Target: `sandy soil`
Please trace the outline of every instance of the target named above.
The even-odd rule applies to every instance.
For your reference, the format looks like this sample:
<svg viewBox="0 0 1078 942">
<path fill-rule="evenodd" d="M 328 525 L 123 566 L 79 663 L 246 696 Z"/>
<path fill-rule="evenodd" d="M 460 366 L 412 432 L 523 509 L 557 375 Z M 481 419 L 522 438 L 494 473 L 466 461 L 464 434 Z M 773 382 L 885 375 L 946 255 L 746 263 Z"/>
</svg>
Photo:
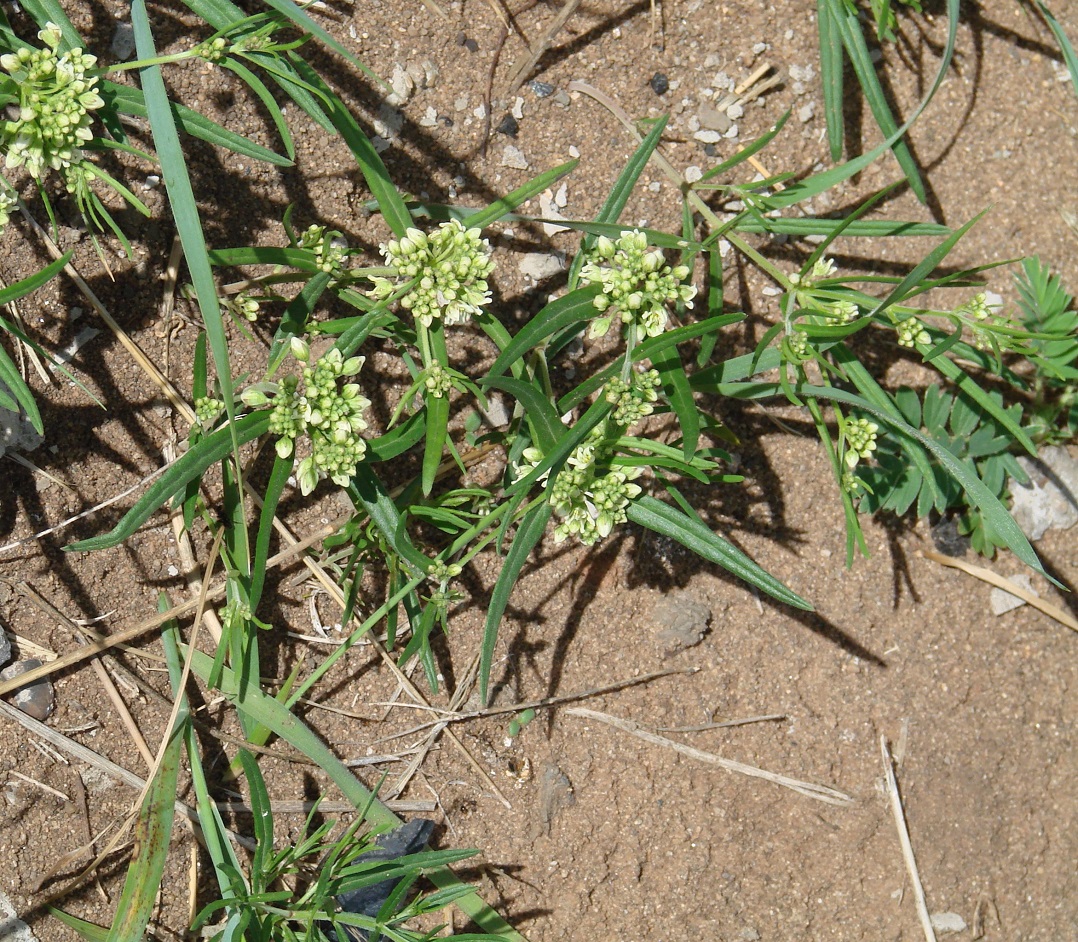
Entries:
<svg viewBox="0 0 1078 942">
<path fill-rule="evenodd" d="M 674 545 L 628 526 L 590 552 L 546 544 L 515 593 L 499 643 L 498 704 L 576 693 L 670 669 L 678 672 L 582 703 L 723 757 L 841 790 L 854 800 L 838 807 L 711 765 L 562 708 L 545 712 L 509 741 L 506 715 L 459 724 L 456 733 L 490 778 L 481 777 L 444 735 L 403 797 L 436 805 L 440 844 L 482 849 L 472 874 L 487 897 L 530 939 L 921 939 L 922 935 L 890 808 L 879 793 L 881 736 L 895 744 L 902 797 L 930 912 L 958 914 L 967 926 L 957 938 L 1059 940 L 1077 933 L 1073 635 L 1027 606 L 997 618 L 988 609 L 989 586 L 919 555 L 933 544 L 927 526 L 887 520 L 865 526 L 872 557 L 846 570 L 842 514 L 823 452 L 792 409 L 746 410 L 714 405 L 738 437 L 743 486 L 691 494 L 710 523 L 818 607 L 808 616 L 770 602 Z M 571 80 L 590 82 L 640 118 L 672 112 L 666 155 L 679 170 L 713 163 L 689 125 L 721 70 L 739 82 L 765 61 L 788 76 L 739 119 L 739 141 L 749 141 L 793 108 L 782 144 L 761 156 L 770 172 L 803 171 L 826 159 L 812 4 L 790 0 L 761 4 L 683 2 L 587 3 L 573 16 L 530 76 L 555 87 L 556 95 L 506 91 L 514 67 L 557 16 L 553 5 L 524 5 L 506 42 L 491 4 L 450 4 L 446 20 L 416 3 L 387 0 L 318 14 L 347 47 L 382 76 L 411 64 L 432 77 L 399 110 L 404 120 L 383 156 L 402 189 L 477 206 L 579 153 L 562 213 L 590 219 L 634 145 L 615 119 L 589 97 L 566 93 Z M 988 206 L 992 211 L 955 250 L 956 266 L 1038 254 L 1076 287 L 1075 237 L 1058 212 L 1078 205 L 1078 106 L 1047 31 L 1010 0 L 966 6 L 955 67 L 911 137 L 932 189 L 927 209 L 901 188 L 882 214 L 958 225 Z M 31 458 L 70 487 L 5 461 L 0 542 L 18 540 L 130 487 L 160 464 L 163 444 L 183 431 L 153 386 L 106 329 L 74 359 L 105 411 L 68 383 L 39 388 L 49 437 Z M 4 629 L 59 653 L 77 646 L 68 627 L 30 600 L 24 582 L 71 619 L 103 617 L 99 629 L 114 632 L 152 613 L 159 589 L 183 596 L 177 548 L 162 516 L 116 551 L 67 556 L 64 543 L 109 528 L 132 497 L 75 525 L 0 555 L 0 612 Z M 74 938 L 38 907 L 56 862 L 124 815 L 134 793 L 42 751 L 35 737 L 0 717 L 0 884 L 43 940 Z M 285 173 L 197 148 L 191 166 L 216 245 L 279 241 L 282 209 L 341 229 L 354 244 L 376 246 L 385 229 L 360 210 L 368 196 L 344 146 L 310 130 L 297 134 L 297 169 Z M 187 393 L 193 331 L 160 321 L 161 280 L 172 236 L 160 191 L 147 193 L 159 220 L 139 229 L 134 261 L 114 260 L 112 282 L 74 231 L 80 267 L 125 328 Z M 383 710 L 397 684 L 368 649 L 356 649 L 335 669 L 313 699 L 353 715 L 309 707 L 304 717 L 347 759 L 388 752 L 416 739 L 382 740 L 421 721 L 403 709 Z M 95 674 L 86 667 L 59 675 L 51 725 L 138 774 L 146 769 Z M 443 707 L 477 649 L 485 602 L 500 562 L 491 555 L 469 570 L 439 659 L 446 683 L 432 702 Z M 940 15 L 905 21 L 903 45 L 886 51 L 892 95 L 907 114 L 930 79 L 946 26 Z M 270 144 L 270 131 L 234 82 L 194 67 L 169 73 L 183 100 Z M 285 572 L 277 589 L 263 669 L 283 676 L 301 652 L 316 661 L 325 650 L 285 636 L 312 630 L 306 589 Z M 529 253 L 552 250 L 528 226 L 498 244 L 497 309 L 514 325 L 560 283 L 530 284 L 517 267 Z M 47 342 L 61 346 L 94 317 L 69 282 L 55 281 L 21 306 L 24 317 Z M 185 926 L 192 841 L 180 827 L 160 896 L 160 939 Z M 649 167 L 624 217 L 630 223 L 677 227 L 677 192 Z M 127 857 L 119 852 L 65 907 L 100 924 L 110 920 Z M 165 688 L 154 664 L 123 653 L 115 658 L 149 679 L 146 692 L 121 691 L 152 745 L 168 715 L 152 691 Z M 279 758 L 264 760 L 273 797 L 336 796 L 319 771 Z M 920 240 L 850 247 L 842 266 L 901 271 L 929 248 Z M 711 617 L 700 644 L 671 651 L 669 597 L 704 608 Z M 742 345 L 774 315 L 760 280 L 732 275 L 727 298 L 752 315 Z M 1078 578 L 1074 533 L 1049 533 L 1036 547 L 1050 572 L 1072 586 Z M 330 59 L 321 60 L 365 121 L 389 120 L 372 88 Z M 844 209 L 897 175 L 891 159 L 879 162 L 816 209 Z M 8 235 L 0 248 L 0 274 L 10 283 L 41 265 L 41 251 Z M 329 496 L 310 506 L 289 503 L 289 521 L 302 534 L 340 511 Z M 107 45 L 120 4 L 87 11 L 78 24 Z M 492 128 L 517 106 L 516 137 L 491 131 L 479 112 L 493 74 Z M 865 151 L 878 139 L 850 99 L 851 148 Z M 703 732 L 678 729 L 764 715 L 782 718 Z M 1035 576 L 1034 589 L 1073 613 L 1075 602 Z M 1006 553 L 986 565 L 1005 576 L 1023 568 Z M 990 273 L 992 288 L 1013 299 L 1008 269 Z M 211 724 L 235 732 L 226 709 L 210 702 Z M 1063 25 L 1078 36 L 1078 15 L 1056 2 Z M 803 246 L 773 247 L 792 266 Z M 185 25 L 176 20 L 162 35 L 183 42 Z M 572 253 L 575 236 L 559 234 L 553 248 Z M 91 858 L 87 852 L 62 864 L 66 876 Z M 657 72 L 671 84 L 661 96 L 648 83 Z M 63 793 L 67 801 L 14 774 L 18 772 Z M 299 827 L 303 816 L 282 814 L 283 829 Z M 513 168 L 512 145 L 529 169 Z"/>
</svg>

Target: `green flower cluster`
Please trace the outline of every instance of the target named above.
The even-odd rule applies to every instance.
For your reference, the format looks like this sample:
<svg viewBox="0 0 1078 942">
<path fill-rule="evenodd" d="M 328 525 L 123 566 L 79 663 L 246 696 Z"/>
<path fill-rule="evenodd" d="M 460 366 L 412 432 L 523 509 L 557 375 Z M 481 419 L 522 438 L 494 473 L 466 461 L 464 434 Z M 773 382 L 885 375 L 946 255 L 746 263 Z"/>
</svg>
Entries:
<svg viewBox="0 0 1078 942">
<path fill-rule="evenodd" d="M 914 315 L 896 324 L 897 342 L 902 347 L 913 348 L 918 344 L 927 344 L 931 342 L 931 338 L 921 321 Z"/>
<path fill-rule="evenodd" d="M 844 458 L 846 465 L 851 472 L 862 459 L 869 459 L 876 448 L 878 425 L 864 418 L 846 420 L 844 427 L 844 432 L 846 447 Z"/>
<path fill-rule="evenodd" d="M 658 336 L 665 330 L 668 320 L 667 305 L 680 301 L 690 308 L 696 293 L 695 287 L 684 283 L 691 272 L 686 265 L 668 266 L 660 249 L 649 249 L 646 235 L 638 230 L 623 231 L 616 242 L 604 236 L 599 237 L 593 257 L 583 267 L 581 274 L 586 282 L 602 286 L 603 292 L 593 301 L 597 310 L 606 315 L 593 321 L 590 331 L 590 337 L 600 337 L 606 334 L 615 315 L 625 324 L 636 324 L 643 335 L 650 337 Z"/>
<path fill-rule="evenodd" d="M 654 411 L 654 404 L 658 398 L 658 391 L 661 385 L 661 379 L 657 370 L 652 369 L 644 372 L 633 371 L 628 382 L 616 377 L 612 378 L 606 385 L 605 399 L 614 406 L 610 418 L 619 426 L 629 428 Z"/>
<path fill-rule="evenodd" d="M 221 400 L 211 396 L 197 398 L 194 403 L 196 419 L 205 429 L 211 427 L 218 417 L 224 411 L 225 403 Z"/>
<path fill-rule="evenodd" d="M 322 272 L 329 274 L 341 274 L 348 263 L 348 247 L 342 233 L 336 230 L 328 230 L 323 226 L 312 224 L 300 237 L 298 247 L 311 250 L 315 257 L 315 263 Z"/>
<path fill-rule="evenodd" d="M 10 216 L 11 210 L 17 206 L 17 198 L 2 187 L 0 187 L 0 231 L 1 233 L 10 220 Z"/>
<path fill-rule="evenodd" d="M 439 318 L 447 325 L 459 324 L 478 314 L 491 297 L 487 280 L 494 267 L 488 242 L 482 238 L 480 229 L 467 229 L 458 220 L 451 220 L 429 235 L 415 228 L 409 228 L 404 238 L 381 245 L 380 249 L 393 276 L 373 278 L 373 295 L 378 299 L 388 298 L 403 287 L 406 291 L 400 298 L 400 305 L 426 328 Z"/>
<path fill-rule="evenodd" d="M 249 388 L 241 397 L 248 407 L 273 406 L 268 429 L 277 436 L 276 453 L 284 460 L 295 453 L 297 438 L 305 434 L 310 441 L 310 454 L 299 462 L 297 473 L 301 494 L 310 494 L 321 479 L 328 477 L 340 486 L 348 485 L 365 454 L 366 444 L 359 434 L 369 426 L 363 412 L 371 405 L 354 382 L 340 385 L 340 381 L 358 373 L 364 361 L 363 357 L 343 358 L 339 349 L 334 348 L 312 363 L 308 343 L 293 337 L 291 347 L 292 356 L 303 365 L 301 376 L 288 376 L 279 383 L 265 383 Z"/>
<path fill-rule="evenodd" d="M 979 350 L 985 350 L 992 346 L 992 339 L 994 335 L 997 343 L 1005 347 L 1009 345 L 1009 339 L 1004 337 L 1001 344 L 1000 336 L 992 328 L 1012 326 L 1006 317 L 997 314 L 1002 307 L 1002 299 L 997 295 L 982 291 L 955 312 L 967 322 L 973 332 L 974 346 Z"/>
<path fill-rule="evenodd" d="M 81 160 L 81 145 L 93 137 L 91 130 L 92 112 L 105 104 L 96 90 L 97 78 L 86 74 L 96 65 L 96 57 L 84 54 L 80 47 L 59 55 L 58 50 L 62 37 L 59 27 L 49 22 L 37 35 L 46 47 L 42 49 L 21 48 L 16 52 L 0 56 L 0 66 L 11 78 L 0 84 L 0 102 L 10 96 L 16 115 L 0 123 L 0 149 L 4 151 L 6 168 L 10 169 L 24 165 L 36 181 L 49 169 L 64 171 Z"/>
</svg>

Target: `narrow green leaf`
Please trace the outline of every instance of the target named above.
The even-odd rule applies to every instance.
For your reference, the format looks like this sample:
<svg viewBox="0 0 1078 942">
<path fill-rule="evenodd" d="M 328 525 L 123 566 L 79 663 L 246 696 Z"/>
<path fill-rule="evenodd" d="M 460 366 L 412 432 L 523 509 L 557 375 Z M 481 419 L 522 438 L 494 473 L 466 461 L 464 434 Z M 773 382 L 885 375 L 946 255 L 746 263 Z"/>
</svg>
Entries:
<svg viewBox="0 0 1078 942">
<path fill-rule="evenodd" d="M 660 375 L 664 391 L 672 409 L 677 417 L 683 440 L 683 453 L 685 461 L 690 461 L 695 453 L 699 438 L 700 428 L 700 415 L 693 397 L 693 393 L 678 350 L 674 347 L 668 347 L 651 355 L 652 363 Z"/>
<path fill-rule="evenodd" d="M 0 289 L 0 306 L 6 305 L 12 301 L 20 299 L 41 287 L 48 282 L 62 270 L 69 261 L 73 253 L 69 251 L 61 257 L 55 260 L 37 272 L 30 276 Z"/>
<path fill-rule="evenodd" d="M 282 704 L 252 685 L 244 690 L 239 689 L 236 676 L 229 668 L 222 670 L 221 692 L 253 720 L 267 727 L 310 759 L 325 772 L 354 806 L 363 811 L 367 821 L 376 827 L 393 828 L 401 824 L 400 819 L 371 793 L 315 734 Z M 503 935 L 506 942 L 528 942 L 495 912 L 473 891 L 457 900 L 457 906 L 486 932 Z M 437 867 L 425 876 L 440 888 L 462 885 L 460 879 L 447 867 Z M 205 680 L 212 666 L 212 659 L 201 651 L 193 651 L 192 656 L 192 670 Z"/>
<path fill-rule="evenodd" d="M 620 173 L 598 214 L 595 221 L 599 223 L 616 223 L 620 217 L 629 198 L 640 176 L 658 145 L 669 120 L 669 115 L 662 115 L 641 142 Z M 594 246 L 596 239 L 594 235 L 589 234 L 585 238 L 571 266 L 568 278 L 568 284 L 571 290 L 577 287 L 580 270 Z"/>
<path fill-rule="evenodd" d="M 48 912 L 60 921 L 72 929 L 89 942 L 106 942 L 110 930 L 74 916 L 52 906 L 48 906 Z"/>
<path fill-rule="evenodd" d="M 560 179 L 568 174 L 578 165 L 579 161 L 574 159 L 542 173 L 507 195 L 497 200 L 485 208 L 476 212 L 468 217 L 467 222 L 468 227 L 481 229 L 511 213 L 519 206 L 555 184 Z"/>
<path fill-rule="evenodd" d="M 1071 77 L 1072 89 L 1078 96 L 1078 55 L 1068 37 L 1059 22 L 1052 14 L 1043 0 L 1035 0 L 1037 7 L 1056 39 Z"/>
<path fill-rule="evenodd" d="M 259 77 L 235 58 L 228 57 L 221 61 L 221 66 L 232 71 L 251 89 L 261 102 L 272 120 L 290 161 L 294 161 L 295 151 L 293 139 L 284 116 L 272 94 Z"/>
<path fill-rule="evenodd" d="M 550 501 L 543 500 L 532 507 L 522 518 L 500 571 L 488 604 L 480 657 L 479 678 L 481 705 L 485 706 L 488 701 L 490 675 L 501 620 L 518 577 L 532 550 L 542 537 L 552 512 Z"/>
<path fill-rule="evenodd" d="M 283 459 L 275 453 L 274 460 L 266 486 L 260 511 L 251 570 L 251 582 L 248 602 L 252 611 L 256 611 L 262 595 L 266 573 L 266 562 L 269 556 L 271 538 L 273 531 L 273 522 L 279 502 L 294 466 L 294 456 Z"/>
<path fill-rule="evenodd" d="M 682 510 L 664 503 L 647 494 L 636 499 L 627 510 L 628 519 L 639 525 L 677 541 L 708 561 L 714 562 L 745 581 L 784 603 L 805 611 L 814 611 L 813 606 L 784 585 L 736 547 L 712 531 L 697 517 L 690 517 Z"/>
<path fill-rule="evenodd" d="M 212 431 L 169 467 L 124 516 L 118 524 L 108 533 L 69 545 L 64 550 L 81 552 L 107 548 L 117 545 L 132 534 L 161 506 L 177 495 L 188 483 L 201 475 L 213 464 L 227 456 L 232 450 L 232 431 L 227 425 Z M 267 432 L 272 410 L 264 409 L 235 421 L 235 437 L 241 444 L 250 441 Z"/>
<path fill-rule="evenodd" d="M 836 162 L 841 158 L 844 138 L 844 113 L 843 109 L 844 61 L 842 42 L 834 18 L 843 14 L 843 0 L 817 0 L 817 11 L 821 80 L 831 160 Z"/>
<path fill-rule="evenodd" d="M 149 66 L 139 70 L 153 137 L 174 219 L 194 287 L 217 374 L 217 379 L 229 419 L 228 429 L 235 430 L 235 402 L 227 339 L 197 207 L 186 165 L 186 157 L 179 140 L 171 106 L 159 66 Z M 131 19 L 138 54 L 141 59 L 153 59 L 157 55 L 147 13 L 145 0 L 132 0 Z M 237 439 L 233 438 L 233 452 L 239 461 Z"/>
<path fill-rule="evenodd" d="M 117 904 L 117 914 L 107 937 L 107 942 L 141 942 L 155 905 L 168 851 L 174 814 L 180 755 L 186 714 L 177 717 L 177 726 L 167 733 L 169 740 L 157 772 L 143 802 L 134 831 L 134 851 L 121 896 Z"/>
<path fill-rule="evenodd" d="M 366 462 L 358 466 L 348 493 L 357 505 L 362 507 L 399 557 L 411 564 L 416 572 L 425 573 L 431 561 L 408 539 L 400 512 L 385 486 Z"/>
<path fill-rule="evenodd" d="M 941 84 L 949 69 L 956 43 L 960 0 L 945 0 L 948 18 L 948 35 L 937 73 L 925 97 L 902 127 L 871 151 L 841 165 L 788 186 L 784 191 L 769 198 L 769 204 L 775 207 L 790 206 L 815 196 L 836 186 L 843 181 L 862 171 L 903 137 L 925 109 Z M 842 0 L 831 0 L 835 5 L 840 4 Z"/>
<path fill-rule="evenodd" d="M 301 59 L 296 64 L 301 77 L 311 85 L 325 93 L 330 98 L 330 106 L 327 110 L 328 116 L 352 153 L 372 194 L 378 202 L 381 213 L 396 236 L 401 239 L 412 224 L 412 219 L 406 204 L 394 185 L 384 164 L 374 147 L 353 116 L 332 92 L 318 73 Z"/>
<path fill-rule="evenodd" d="M 847 7 L 843 13 L 836 12 L 832 19 L 836 31 L 841 38 L 871 111 L 883 135 L 888 138 L 896 134 L 898 126 L 881 86 L 862 31 L 857 11 Z M 894 143 L 891 148 L 914 193 L 923 204 L 927 198 L 923 182 L 907 140 L 900 136 Z"/>
<path fill-rule="evenodd" d="M 491 367 L 481 385 L 509 369 L 510 365 L 560 331 L 575 325 L 581 325 L 597 315 L 593 302 L 601 291 L 597 285 L 574 290 L 548 304 L 530 320 L 502 351 Z"/>
<path fill-rule="evenodd" d="M 223 148 L 236 154 L 277 166 L 292 166 L 290 159 L 233 132 L 210 120 L 199 113 L 179 103 L 172 103 L 171 107 L 176 121 L 185 132 L 193 137 Z M 148 117 L 148 110 L 141 90 L 102 79 L 100 83 L 103 97 L 120 113 L 143 118 Z"/>
<path fill-rule="evenodd" d="M 485 385 L 510 393 L 524 408 L 525 416 L 532 431 L 535 443 L 544 454 L 549 452 L 566 430 L 550 400 L 534 385 L 525 381 L 503 376 L 486 377 Z"/>
<path fill-rule="evenodd" d="M 431 493 L 446 446 L 448 434 L 448 422 L 450 411 L 450 405 L 448 396 L 439 397 L 431 395 L 427 397 L 425 409 L 426 423 L 422 472 L 422 489 L 425 497 Z"/>
</svg>

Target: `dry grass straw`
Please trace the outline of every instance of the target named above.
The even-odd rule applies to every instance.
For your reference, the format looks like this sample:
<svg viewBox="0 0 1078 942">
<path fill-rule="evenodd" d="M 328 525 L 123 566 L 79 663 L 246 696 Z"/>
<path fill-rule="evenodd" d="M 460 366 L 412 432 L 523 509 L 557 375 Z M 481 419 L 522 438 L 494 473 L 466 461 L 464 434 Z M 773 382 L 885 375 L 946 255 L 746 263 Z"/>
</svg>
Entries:
<svg viewBox="0 0 1078 942">
<path fill-rule="evenodd" d="M 1022 600 L 1074 632 L 1078 630 L 1078 620 L 1060 608 L 1039 598 L 1022 587 L 986 568 L 972 565 L 962 560 L 930 550 L 919 551 L 924 557 L 947 567 L 955 568 L 996 587 Z"/>
<path fill-rule="evenodd" d="M 829 804 L 843 806 L 851 804 L 855 799 L 831 787 L 808 783 L 709 753 L 658 735 L 649 731 L 636 722 L 589 709 L 573 707 L 566 710 L 568 714 L 597 721 L 618 728 L 646 741 L 672 750 L 702 762 L 717 765 L 730 771 L 765 780 L 789 789 L 809 798 Z"/>
<path fill-rule="evenodd" d="M 927 942 L 937 942 L 928 910 L 914 855 L 894 770 L 894 763 L 885 737 L 881 736 L 880 740 L 882 760 L 884 767 L 884 790 L 894 818 L 904 859 L 913 890 L 921 925 Z"/>
</svg>

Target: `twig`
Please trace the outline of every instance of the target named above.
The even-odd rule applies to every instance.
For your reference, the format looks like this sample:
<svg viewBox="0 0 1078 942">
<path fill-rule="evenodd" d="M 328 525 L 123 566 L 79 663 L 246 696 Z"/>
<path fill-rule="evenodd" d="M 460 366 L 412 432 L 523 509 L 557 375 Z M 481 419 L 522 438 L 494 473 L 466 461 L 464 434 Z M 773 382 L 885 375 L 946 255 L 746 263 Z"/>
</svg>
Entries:
<svg viewBox="0 0 1078 942">
<path fill-rule="evenodd" d="M 1016 584 L 983 567 L 974 566 L 959 559 L 926 549 L 919 552 L 926 558 L 948 567 L 955 568 L 1005 591 L 1019 598 L 1071 630 L 1078 631 L 1078 621 L 1062 609 L 1043 600 Z"/>
<path fill-rule="evenodd" d="M 57 748 L 82 761 L 99 768 L 111 777 L 123 782 L 133 788 L 142 790 L 147 782 L 134 773 L 104 757 L 46 725 L 32 718 L 6 703 L 0 700 L 0 714 L 14 720 L 32 733 L 40 737 Z M 198 815 L 194 808 L 181 801 L 177 800 L 175 804 L 176 811 L 193 822 L 198 824 Z M 253 849 L 255 843 L 228 830 L 233 840 L 248 848 Z"/>
<path fill-rule="evenodd" d="M 580 0 L 565 0 L 564 4 L 556 17 L 526 58 L 522 59 L 511 73 L 507 92 L 510 96 L 515 93 L 528 77 L 541 58 L 550 48 L 555 38 L 579 6 Z"/>
<path fill-rule="evenodd" d="M 0 554 L 4 553 L 32 541 L 37 540 L 56 532 L 73 523 L 121 500 L 168 470 L 169 465 L 167 464 L 148 475 L 125 490 L 104 501 L 89 508 L 51 527 L 15 541 L 0 547 Z"/>
<path fill-rule="evenodd" d="M 59 798 L 66 802 L 70 802 L 71 798 L 62 792 L 16 770 L 11 769 L 8 774 L 12 775 L 25 782 L 34 785 L 42 790 Z"/>
<path fill-rule="evenodd" d="M 666 747 L 695 759 L 752 777 L 761 778 L 797 792 L 807 797 L 833 805 L 845 805 L 853 802 L 853 798 L 835 789 L 797 780 L 715 755 L 651 733 L 634 722 L 589 709 L 573 707 L 566 710 L 567 714 L 595 720 L 613 726 L 654 744 Z"/>
<path fill-rule="evenodd" d="M 324 801 L 276 800 L 270 799 L 270 810 L 274 813 L 309 813 L 316 808 L 322 812 L 336 814 L 356 812 L 355 804 L 345 801 Z M 383 799 L 382 803 L 395 812 L 430 813 L 436 810 L 437 804 L 433 801 Z M 251 813 L 253 808 L 241 799 L 227 799 L 214 802 L 220 811 Z"/>
<path fill-rule="evenodd" d="M 415 726 L 405 731 L 375 740 L 375 744 L 410 735 L 443 723 L 457 723 L 490 716 L 518 713 L 528 710 L 548 709 L 570 702 L 574 702 L 614 692 L 653 681 L 660 678 L 676 674 L 691 674 L 697 672 L 698 668 L 671 668 L 603 686 L 571 694 L 466 712 L 441 711 L 436 708 L 417 704 L 400 704 L 404 707 L 439 713 L 443 713 L 441 719 Z M 757 719 L 770 719 L 774 717 L 763 717 Z"/>
<path fill-rule="evenodd" d="M 764 722 L 782 722 L 788 717 L 784 714 L 768 714 L 740 719 L 689 726 L 675 727 L 656 726 L 650 728 L 657 732 L 668 732 L 683 733 L 707 731 L 717 729 L 736 727 Z"/>
<path fill-rule="evenodd" d="M 891 754 L 885 737 L 881 735 L 880 740 L 882 758 L 885 776 L 885 789 L 895 821 L 903 856 L 912 885 L 919 916 L 926 942 L 937 942 L 931 922 L 911 843 L 895 775 Z"/>
<path fill-rule="evenodd" d="M 0 696 L 85 660 L 113 647 L 129 642 L 150 632 L 168 621 L 186 616 L 198 609 L 199 600 L 195 599 L 176 605 L 167 611 L 150 617 L 130 628 L 58 657 L 55 661 L 33 669 L 10 680 L 0 682 Z M 334 533 L 352 515 L 344 514 L 273 556 L 267 562 L 267 569 L 271 569 L 292 558 Z M 206 601 L 218 600 L 226 592 L 226 581 L 222 580 L 206 592 Z"/>
<path fill-rule="evenodd" d="M 131 713 L 100 659 L 94 659 L 92 666 L 100 682 L 136 747 L 150 769 L 153 764 L 153 757 Z M 78 625 L 55 607 L 30 585 L 24 582 L 17 585 L 20 593 L 51 618 L 66 627 L 80 645 L 88 644 L 83 634 L 90 634 L 89 630 Z"/>
</svg>

